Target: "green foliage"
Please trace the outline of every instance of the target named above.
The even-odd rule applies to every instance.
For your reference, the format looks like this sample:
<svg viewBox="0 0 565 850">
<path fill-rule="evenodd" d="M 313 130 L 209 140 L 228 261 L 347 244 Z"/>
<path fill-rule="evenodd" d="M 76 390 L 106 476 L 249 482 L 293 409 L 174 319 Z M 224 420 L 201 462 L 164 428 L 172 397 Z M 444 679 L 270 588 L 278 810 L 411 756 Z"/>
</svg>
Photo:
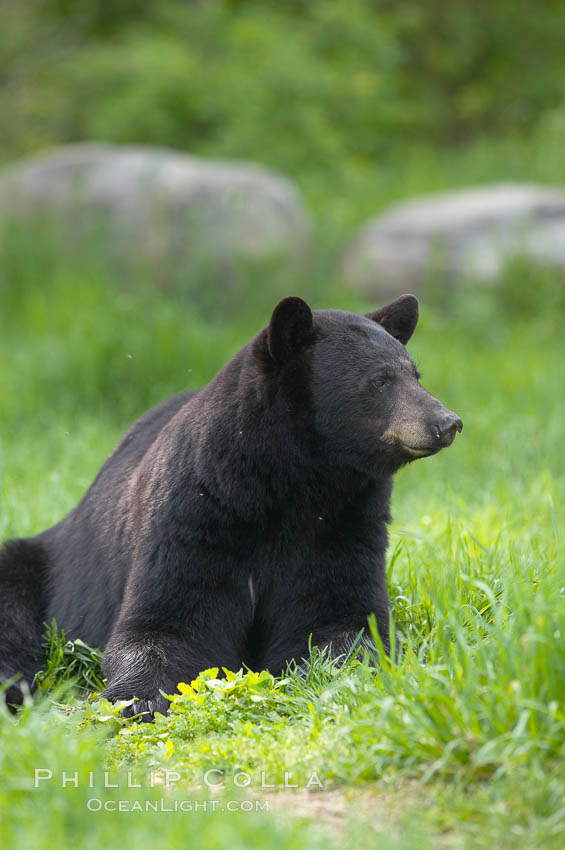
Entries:
<svg viewBox="0 0 565 850">
<path fill-rule="evenodd" d="M 86 695 L 94 691 L 100 691 L 105 687 L 101 671 L 102 653 L 97 649 L 91 647 L 79 638 L 73 640 L 67 639 L 64 629 L 59 632 L 54 618 L 51 624 L 47 624 L 44 645 L 46 652 L 46 658 L 45 667 L 35 675 L 35 684 L 40 694 L 47 694 L 52 691 L 60 690 L 62 686 L 69 686 L 79 694 Z"/>
<path fill-rule="evenodd" d="M 211 799 L 201 792 L 184 787 L 167 788 L 161 783 L 131 787 L 126 775 L 108 771 L 103 756 L 104 737 L 89 728 L 77 735 L 60 716 L 45 712 L 47 705 L 43 704 L 37 710 L 26 707 L 16 724 L 4 709 L 0 709 L 0 812 L 0 842 L 3 847 L 17 846 L 22 850 L 73 845 L 78 850 L 89 850 L 93 847 L 116 847 L 120 834 L 127 832 L 127 840 L 141 850 L 164 846 L 173 848 L 190 846 L 196 850 L 218 850 L 229 847 L 239 850 L 269 847 L 292 850 L 307 846 L 313 850 L 332 850 L 342 845 L 328 829 L 300 818 L 277 817 L 264 809 L 264 800 L 249 799 L 233 788 L 227 797 L 216 792 Z M 346 834 L 362 850 L 372 848 L 372 832 L 352 825 Z M 406 842 L 390 838 L 383 842 L 385 850 L 420 850 L 421 842 Z M 98 800 L 103 806 L 102 810 L 95 807 Z M 35 770 L 42 771 L 37 780 Z"/>
<path fill-rule="evenodd" d="M 261 711 L 274 711 L 281 700 L 280 690 L 287 684 L 286 679 L 277 679 L 265 669 L 259 673 L 251 671 L 244 673 L 242 669 L 236 673 L 222 667 L 224 675 L 218 679 L 219 667 L 203 670 L 197 678 L 189 684 L 182 682 L 178 684 L 179 694 L 168 695 L 171 701 L 171 713 L 178 709 L 183 713 L 187 706 L 195 705 L 200 706 L 210 697 L 219 704 L 230 702 L 238 703 L 247 718 L 253 720 L 253 710 L 260 707 Z"/>
</svg>

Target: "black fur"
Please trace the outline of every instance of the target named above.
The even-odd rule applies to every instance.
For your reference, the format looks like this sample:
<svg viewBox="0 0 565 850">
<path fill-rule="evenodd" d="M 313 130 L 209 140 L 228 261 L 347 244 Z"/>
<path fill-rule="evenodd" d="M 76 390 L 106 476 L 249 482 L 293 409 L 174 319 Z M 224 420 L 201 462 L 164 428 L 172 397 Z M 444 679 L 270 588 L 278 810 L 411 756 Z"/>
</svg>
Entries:
<svg viewBox="0 0 565 850">
<path fill-rule="evenodd" d="M 178 681 L 189 681 L 207 666 L 267 668 L 279 674 L 289 660 L 305 658 L 311 633 L 313 645 L 330 645 L 334 654 L 349 652 L 353 640 L 374 612 L 383 644 L 389 645 L 389 609 L 385 578 L 385 557 L 393 472 L 420 450 L 428 454 L 441 448 L 439 435 L 459 429 L 460 421 L 419 386 L 412 362 L 400 341 L 416 323 L 412 296 L 366 318 L 339 311 L 312 311 L 300 298 L 286 299 L 275 308 L 270 324 L 246 345 L 204 389 L 175 396 L 142 416 L 125 435 L 78 506 L 61 522 L 32 539 L 8 542 L 0 553 L 0 679 L 20 672 L 29 683 L 41 664 L 40 637 L 43 622 L 54 617 L 67 633 L 104 649 L 104 671 L 109 680 L 105 695 L 113 700 L 140 697 L 134 711 L 166 711 L 167 703 L 159 691 L 174 692 Z M 412 421 L 408 449 L 402 440 L 406 416 Z M 11 702 L 18 702 L 18 687 L 11 688 Z"/>
</svg>

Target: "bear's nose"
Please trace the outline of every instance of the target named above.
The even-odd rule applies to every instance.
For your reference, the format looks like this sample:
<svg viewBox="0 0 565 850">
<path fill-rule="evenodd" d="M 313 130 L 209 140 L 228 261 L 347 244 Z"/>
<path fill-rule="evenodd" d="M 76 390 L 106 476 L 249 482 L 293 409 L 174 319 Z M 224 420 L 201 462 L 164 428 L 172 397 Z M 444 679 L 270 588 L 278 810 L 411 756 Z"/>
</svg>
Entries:
<svg viewBox="0 0 565 850">
<path fill-rule="evenodd" d="M 462 420 L 454 414 L 450 413 L 447 417 L 444 418 L 436 425 L 438 441 L 441 443 L 442 447 L 450 446 L 453 441 L 457 432 L 461 432 L 463 427 Z"/>
</svg>

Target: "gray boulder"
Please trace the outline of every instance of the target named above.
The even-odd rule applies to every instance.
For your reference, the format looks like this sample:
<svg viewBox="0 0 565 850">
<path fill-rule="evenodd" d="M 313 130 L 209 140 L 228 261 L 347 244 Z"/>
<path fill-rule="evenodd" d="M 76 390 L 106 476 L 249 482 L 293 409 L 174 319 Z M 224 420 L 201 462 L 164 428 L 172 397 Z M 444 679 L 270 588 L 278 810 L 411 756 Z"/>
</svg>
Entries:
<svg viewBox="0 0 565 850">
<path fill-rule="evenodd" d="M 496 281 L 508 261 L 515 256 L 521 256 L 533 263 L 565 268 L 565 191 L 532 184 L 500 184 L 427 196 L 393 207 L 364 226 L 348 245 L 342 259 L 342 275 L 351 287 L 367 295 L 392 295 L 409 290 L 417 290 L 432 276 L 439 281 L 456 282 L 466 279 L 490 283 Z"/>
<path fill-rule="evenodd" d="M 63 225 L 70 239 L 74 239 L 93 221 L 100 223 L 104 237 L 110 240 L 121 256 L 158 262 L 167 258 L 177 263 L 203 261 L 226 268 L 241 260 L 254 261 L 277 257 L 293 257 L 301 253 L 308 243 L 309 219 L 298 190 L 286 178 L 254 164 L 205 160 L 171 150 L 140 146 L 122 146 L 94 143 L 81 143 L 60 148 L 24 160 L 0 174 L 0 217 L 23 219 L 45 215 Z"/>
</svg>

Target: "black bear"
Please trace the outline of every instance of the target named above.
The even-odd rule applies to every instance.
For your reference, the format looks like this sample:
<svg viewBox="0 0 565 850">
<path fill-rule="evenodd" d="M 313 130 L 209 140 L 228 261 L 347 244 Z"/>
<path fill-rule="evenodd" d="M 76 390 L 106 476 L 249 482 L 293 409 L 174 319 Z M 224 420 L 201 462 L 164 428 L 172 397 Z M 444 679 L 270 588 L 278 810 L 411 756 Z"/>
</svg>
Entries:
<svg viewBox="0 0 565 850">
<path fill-rule="evenodd" d="M 44 622 L 53 618 L 69 634 L 104 649 L 105 695 L 112 700 L 139 698 L 128 713 L 166 711 L 169 702 L 162 696 L 210 666 L 266 668 L 279 675 L 289 660 L 307 657 L 309 641 L 338 655 L 346 654 L 373 612 L 384 646 L 389 643 L 389 607 L 385 577 L 385 556 L 393 475 L 402 465 L 450 446 L 463 423 L 420 385 L 417 368 L 405 348 L 418 320 L 418 300 L 407 294 L 366 317 L 338 310 L 313 311 L 301 298 L 287 297 L 275 307 L 269 325 L 243 347 L 205 388 L 173 396 L 141 417 L 126 433 L 77 507 L 59 523 L 34 537 L 7 542 L 0 552 L 0 682 L 18 673 L 30 684 L 42 663 L 41 641 Z M 8 704 L 22 702 L 22 690 L 15 683 L 5 692 Z"/>
</svg>

